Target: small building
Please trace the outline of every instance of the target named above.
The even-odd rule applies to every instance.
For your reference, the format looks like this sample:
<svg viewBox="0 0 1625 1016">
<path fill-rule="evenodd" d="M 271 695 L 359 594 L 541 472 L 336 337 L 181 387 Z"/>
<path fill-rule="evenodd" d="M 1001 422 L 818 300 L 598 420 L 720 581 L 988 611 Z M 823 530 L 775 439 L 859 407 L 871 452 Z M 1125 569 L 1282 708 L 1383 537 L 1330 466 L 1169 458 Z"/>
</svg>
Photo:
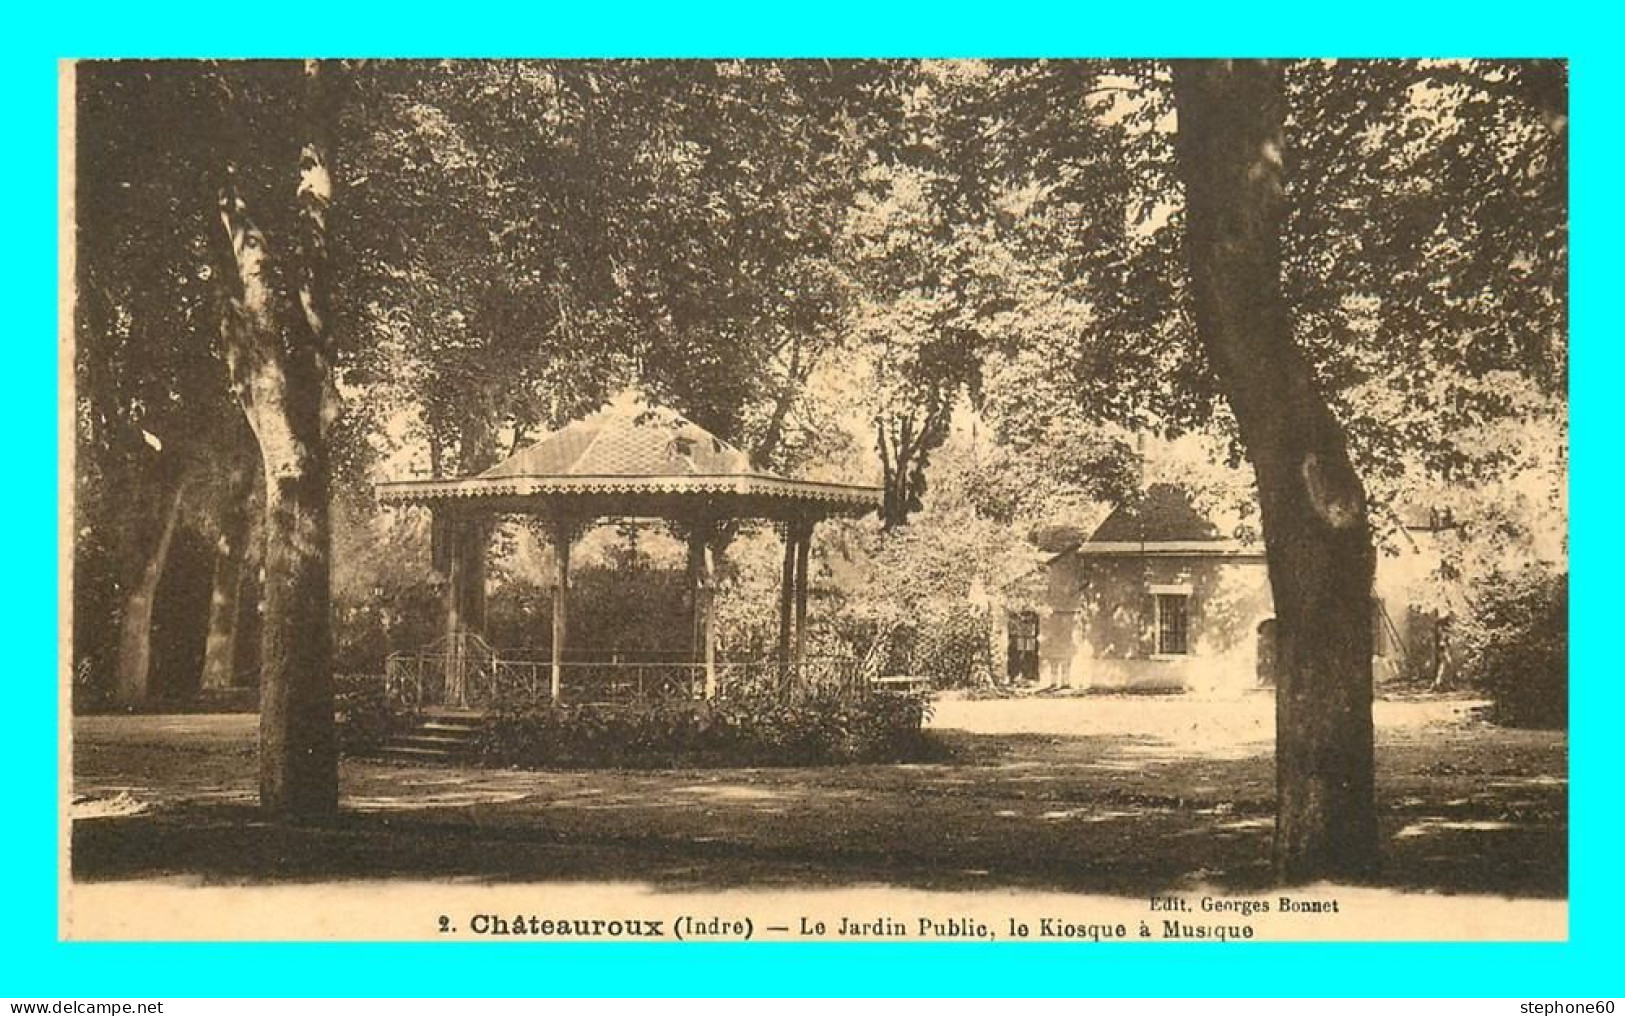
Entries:
<svg viewBox="0 0 1625 1016">
<path fill-rule="evenodd" d="M 1137 501 L 1120 505 L 1088 536 L 1057 553 L 1041 568 L 1027 608 L 1010 612 L 1005 625 L 1009 679 L 1050 687 L 1103 690 L 1227 693 L 1274 684 L 1274 612 L 1263 544 L 1229 537 L 1193 505 L 1188 492 L 1171 484 L 1155 484 Z M 1433 649 L 1432 614 L 1410 606 L 1415 581 L 1431 569 L 1426 538 L 1406 528 L 1398 554 L 1380 554 L 1372 604 L 1373 668 L 1378 681 L 1404 671 L 1411 653 Z"/>
</svg>

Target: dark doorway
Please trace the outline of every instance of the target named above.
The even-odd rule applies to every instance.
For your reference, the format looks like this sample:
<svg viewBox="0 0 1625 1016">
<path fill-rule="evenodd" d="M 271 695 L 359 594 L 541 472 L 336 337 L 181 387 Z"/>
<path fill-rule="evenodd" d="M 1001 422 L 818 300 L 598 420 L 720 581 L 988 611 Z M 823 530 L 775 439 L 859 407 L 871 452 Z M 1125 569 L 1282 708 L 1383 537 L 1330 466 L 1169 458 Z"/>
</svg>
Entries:
<svg viewBox="0 0 1625 1016">
<path fill-rule="evenodd" d="M 1258 685 L 1262 687 L 1273 687 L 1276 679 L 1276 619 L 1272 617 L 1264 620 L 1257 627 L 1256 677 Z"/>
<path fill-rule="evenodd" d="M 1036 682 L 1039 672 L 1038 636 L 1039 632 L 1039 619 L 1036 612 L 1030 610 L 1010 614 L 1008 621 L 1008 647 L 1007 670 L 1010 681 Z"/>
</svg>

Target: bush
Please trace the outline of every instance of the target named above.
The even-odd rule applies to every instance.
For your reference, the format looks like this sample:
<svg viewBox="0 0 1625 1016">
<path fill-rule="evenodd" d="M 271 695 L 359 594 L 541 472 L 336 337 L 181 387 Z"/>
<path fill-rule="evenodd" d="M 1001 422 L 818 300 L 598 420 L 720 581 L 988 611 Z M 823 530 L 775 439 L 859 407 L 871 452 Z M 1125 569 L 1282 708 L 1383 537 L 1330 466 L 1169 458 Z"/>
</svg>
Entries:
<svg viewBox="0 0 1625 1016">
<path fill-rule="evenodd" d="M 685 701 L 656 702 L 632 706 L 523 704 L 498 709 L 488 718 L 480 739 L 480 757 L 493 764 L 527 767 L 584 767 L 759 766 L 902 761 L 920 757 L 926 745 L 922 727 L 929 705 L 917 696 L 828 694 L 796 699 L 776 699 L 754 694 L 725 696 L 709 702 Z"/>
<path fill-rule="evenodd" d="M 375 753 L 385 745 L 391 735 L 409 726 L 412 718 L 406 710 L 391 704 L 386 693 L 384 676 L 375 674 L 342 674 L 335 677 L 335 708 L 341 752 L 351 755 L 365 755 Z"/>
<path fill-rule="evenodd" d="M 944 688 L 986 687 L 992 683 L 989 657 L 991 636 L 986 614 L 968 605 L 956 604 L 921 622 L 908 673 L 930 677 L 934 686 Z"/>
<path fill-rule="evenodd" d="M 928 678 L 934 688 L 986 688 L 993 684 L 990 649 L 991 635 L 986 613 L 967 604 L 951 603 L 918 608 L 908 618 L 890 624 L 849 620 L 845 624 L 850 644 L 865 650 L 877 640 L 884 640 L 878 672 L 884 675 L 909 675 Z"/>
<path fill-rule="evenodd" d="M 1474 684 L 1492 699 L 1491 720 L 1510 726 L 1566 728 L 1568 721 L 1568 596 L 1567 573 L 1531 568 L 1486 585 L 1463 629 L 1464 671 Z"/>
</svg>

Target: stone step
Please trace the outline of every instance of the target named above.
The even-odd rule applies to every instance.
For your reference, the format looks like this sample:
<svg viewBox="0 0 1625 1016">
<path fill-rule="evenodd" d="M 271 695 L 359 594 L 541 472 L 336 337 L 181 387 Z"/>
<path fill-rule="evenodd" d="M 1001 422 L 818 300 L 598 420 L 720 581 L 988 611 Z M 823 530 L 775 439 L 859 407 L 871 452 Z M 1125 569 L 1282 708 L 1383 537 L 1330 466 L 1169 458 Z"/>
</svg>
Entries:
<svg viewBox="0 0 1625 1016">
<path fill-rule="evenodd" d="M 436 721 L 429 721 L 418 724 L 414 729 L 419 731 L 452 736 L 471 736 L 478 733 L 480 729 L 480 725 L 449 724 Z"/>
<path fill-rule="evenodd" d="M 465 757 L 467 753 L 435 748 L 415 747 L 391 743 L 378 752 L 381 757 L 407 760 L 430 761 L 454 760 Z"/>
<path fill-rule="evenodd" d="M 468 737 L 434 735 L 419 731 L 400 735 L 389 740 L 390 746 L 433 748 L 448 750 L 468 749 L 475 745 L 473 739 Z"/>
<path fill-rule="evenodd" d="M 429 763 L 459 761 L 473 755 L 477 749 L 477 738 L 483 723 L 483 715 L 466 711 L 441 709 L 424 710 L 414 727 L 391 738 L 380 752 L 381 758 Z"/>
<path fill-rule="evenodd" d="M 429 707 L 421 710 L 419 714 L 426 718 L 443 721 L 476 724 L 484 720 L 484 714 L 478 711 L 445 707 Z"/>
</svg>

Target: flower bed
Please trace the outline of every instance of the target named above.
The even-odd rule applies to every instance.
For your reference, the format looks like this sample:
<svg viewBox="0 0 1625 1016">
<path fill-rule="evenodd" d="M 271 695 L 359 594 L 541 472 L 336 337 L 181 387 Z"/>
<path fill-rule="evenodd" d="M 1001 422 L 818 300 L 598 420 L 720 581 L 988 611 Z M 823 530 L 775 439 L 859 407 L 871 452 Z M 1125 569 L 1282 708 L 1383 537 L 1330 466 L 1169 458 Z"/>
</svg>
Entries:
<svg viewBox="0 0 1625 1016">
<path fill-rule="evenodd" d="M 924 756 L 927 742 L 922 727 L 930 706 L 922 696 L 825 694 L 785 701 L 757 695 L 725 696 L 712 701 L 676 701 L 631 705 L 558 705 L 521 703 L 497 709 L 487 720 L 479 741 L 480 757 L 489 764 L 528 767 L 600 767 L 655 768 L 682 766 L 775 766 L 907 761 Z"/>
</svg>

